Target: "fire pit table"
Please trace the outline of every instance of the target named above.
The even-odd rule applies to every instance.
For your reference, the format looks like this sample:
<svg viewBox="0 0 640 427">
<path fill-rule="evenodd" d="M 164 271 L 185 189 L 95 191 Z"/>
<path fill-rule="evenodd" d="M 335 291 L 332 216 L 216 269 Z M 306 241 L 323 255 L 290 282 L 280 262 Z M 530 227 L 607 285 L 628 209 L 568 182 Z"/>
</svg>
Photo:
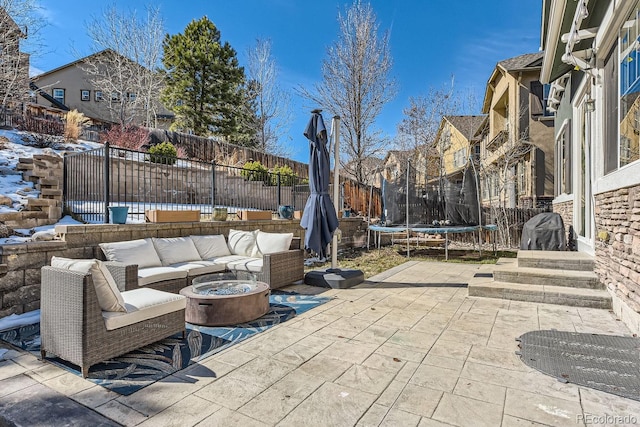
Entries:
<svg viewBox="0 0 640 427">
<path fill-rule="evenodd" d="M 243 279 L 236 276 L 224 274 L 212 274 L 195 278 L 192 285 L 181 289 L 180 294 L 187 297 L 187 303 L 185 315 L 185 320 L 189 323 L 207 326 L 225 326 L 243 323 L 259 318 L 269 311 L 269 302 L 270 288 L 267 283 L 257 281 L 253 278 Z"/>
</svg>

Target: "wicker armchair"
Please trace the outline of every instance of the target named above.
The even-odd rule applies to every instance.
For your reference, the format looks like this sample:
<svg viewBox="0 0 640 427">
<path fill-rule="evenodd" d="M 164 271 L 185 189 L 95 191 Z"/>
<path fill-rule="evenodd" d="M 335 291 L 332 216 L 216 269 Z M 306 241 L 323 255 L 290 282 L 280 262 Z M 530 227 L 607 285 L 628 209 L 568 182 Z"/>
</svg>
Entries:
<svg viewBox="0 0 640 427">
<path fill-rule="evenodd" d="M 90 275 L 68 270 L 46 266 L 42 268 L 41 293 L 41 353 L 43 360 L 48 352 L 79 366 L 83 377 L 87 377 L 90 366 L 168 337 L 178 332 L 185 333 L 185 309 L 179 310 L 113 330 L 107 330 L 98 301 L 95 289 Z M 108 267 L 121 290 L 125 289 L 124 277 L 131 276 L 131 267 L 108 263 Z"/>
</svg>

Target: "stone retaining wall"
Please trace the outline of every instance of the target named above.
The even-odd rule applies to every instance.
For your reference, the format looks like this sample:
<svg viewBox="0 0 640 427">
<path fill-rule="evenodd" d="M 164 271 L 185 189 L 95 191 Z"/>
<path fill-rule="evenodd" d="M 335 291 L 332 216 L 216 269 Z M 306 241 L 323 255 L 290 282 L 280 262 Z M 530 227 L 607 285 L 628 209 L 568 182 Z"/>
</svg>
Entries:
<svg viewBox="0 0 640 427">
<path fill-rule="evenodd" d="M 640 185 L 621 189 L 596 195 L 595 211 L 597 236 L 595 251 L 595 271 L 613 296 L 613 306 L 615 314 L 635 333 L 640 333 Z"/>
<path fill-rule="evenodd" d="M 173 237 L 193 235 L 220 234 L 228 235 L 229 229 L 254 230 L 259 229 L 266 232 L 293 232 L 295 236 L 304 239 L 305 230 L 301 228 L 299 220 L 258 220 L 254 221 L 230 221 L 171 223 L 151 223 L 118 225 L 112 224 L 61 225 L 56 227 L 56 232 L 60 234 L 60 241 L 0 245 L 0 318 L 14 313 L 19 314 L 40 308 L 40 268 L 49 264 L 52 256 L 59 256 L 73 258 L 94 258 L 99 243 L 137 239 L 151 237 Z M 339 221 L 343 239 L 338 247 L 364 246 L 366 242 L 366 223 L 360 218 L 344 218 Z"/>
<path fill-rule="evenodd" d="M 553 205 L 553 212 L 558 214 L 562 217 L 565 229 L 565 235 L 568 235 L 569 228 L 572 224 L 573 218 L 573 199 L 565 202 L 555 203 Z"/>
</svg>

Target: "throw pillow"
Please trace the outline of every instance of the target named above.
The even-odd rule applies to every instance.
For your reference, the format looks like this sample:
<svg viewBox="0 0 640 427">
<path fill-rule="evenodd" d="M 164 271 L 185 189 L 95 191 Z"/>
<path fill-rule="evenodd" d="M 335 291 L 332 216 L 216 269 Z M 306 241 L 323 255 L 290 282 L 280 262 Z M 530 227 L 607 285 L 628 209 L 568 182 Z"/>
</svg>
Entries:
<svg viewBox="0 0 640 427">
<path fill-rule="evenodd" d="M 293 237 L 293 233 L 270 233 L 259 231 L 256 232 L 256 245 L 252 256 L 257 257 L 262 257 L 263 254 L 269 254 L 289 250 Z"/>
<path fill-rule="evenodd" d="M 197 236 L 190 236 L 201 258 L 204 260 L 217 257 L 231 255 L 225 239 L 223 235 L 201 235 Z"/>
<path fill-rule="evenodd" d="M 108 260 L 120 262 L 126 264 L 137 264 L 139 268 L 156 267 L 161 267 L 162 263 L 156 251 L 151 238 L 141 239 L 121 242 L 101 243 L 99 245 Z"/>
<path fill-rule="evenodd" d="M 194 243 L 190 237 L 177 237 L 173 238 L 153 238 L 153 244 L 161 260 L 162 265 L 166 266 L 178 263 L 193 261 L 198 261 L 202 259 Z"/>
<path fill-rule="evenodd" d="M 101 261 L 93 259 L 72 259 L 53 256 L 51 262 L 51 266 L 79 272 L 87 274 L 91 274 L 98 301 L 100 306 L 103 311 L 118 312 L 126 312 L 125 304 L 115 281 L 107 268 Z"/>
<path fill-rule="evenodd" d="M 248 231 L 229 229 L 228 246 L 231 254 L 252 257 L 256 245 L 255 236 L 258 230 L 254 231 Z"/>
</svg>

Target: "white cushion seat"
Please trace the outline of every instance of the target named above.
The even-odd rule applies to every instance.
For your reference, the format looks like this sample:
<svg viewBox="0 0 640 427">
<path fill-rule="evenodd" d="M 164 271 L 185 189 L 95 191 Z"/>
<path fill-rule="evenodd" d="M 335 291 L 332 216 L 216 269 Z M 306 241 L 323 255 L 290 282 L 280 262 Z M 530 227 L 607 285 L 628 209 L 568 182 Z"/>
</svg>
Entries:
<svg viewBox="0 0 640 427">
<path fill-rule="evenodd" d="M 153 267 L 138 269 L 138 285 L 143 286 L 167 280 L 179 279 L 187 277 L 187 270 L 180 270 L 167 266 L 165 267 Z"/>
<path fill-rule="evenodd" d="M 263 258 L 242 257 L 244 258 L 231 261 L 226 264 L 227 268 L 232 271 L 246 271 L 254 273 L 259 273 L 262 271 L 263 263 Z"/>
<path fill-rule="evenodd" d="M 194 276 L 213 273 L 220 272 L 225 270 L 225 265 L 217 263 L 205 261 L 196 261 L 192 262 L 185 262 L 173 264 L 169 266 L 178 270 L 187 272 L 188 276 Z"/>
<path fill-rule="evenodd" d="M 125 304 L 126 313 L 120 312 L 109 312 L 103 311 L 102 315 L 105 321 L 106 330 L 112 330 L 120 328 L 170 313 L 181 310 L 186 308 L 186 298 L 182 295 L 146 288 L 142 288 L 123 292 L 121 294 Z"/>
</svg>

